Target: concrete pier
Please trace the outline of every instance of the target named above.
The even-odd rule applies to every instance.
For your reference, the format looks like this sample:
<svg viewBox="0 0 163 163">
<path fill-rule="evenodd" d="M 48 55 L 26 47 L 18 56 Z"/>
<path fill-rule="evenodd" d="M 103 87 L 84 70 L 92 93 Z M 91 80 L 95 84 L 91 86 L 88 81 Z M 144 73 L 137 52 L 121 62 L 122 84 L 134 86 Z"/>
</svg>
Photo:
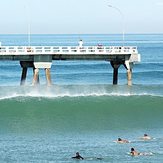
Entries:
<svg viewBox="0 0 163 163">
<path fill-rule="evenodd" d="M 22 72 L 21 81 L 20 85 L 24 85 L 26 80 L 27 72 L 27 67 L 23 67 L 25 68 L 22 68 Z"/>
<path fill-rule="evenodd" d="M 127 71 L 127 83 L 130 87 L 132 84 L 132 73 L 133 63 L 130 63 L 129 60 L 126 60 L 124 64 Z"/>
<path fill-rule="evenodd" d="M 32 61 L 20 61 L 20 64 L 22 68 L 22 73 L 21 78 L 20 85 L 25 85 L 27 74 L 28 68 L 34 68 L 34 65 Z"/>
<path fill-rule="evenodd" d="M 132 69 L 128 70 L 127 71 L 127 79 L 128 83 L 127 83 L 130 87 L 132 84 Z"/>
<path fill-rule="evenodd" d="M 35 85 L 39 83 L 39 69 L 45 69 L 46 78 L 47 82 L 47 86 L 52 84 L 50 71 L 53 59 L 54 60 L 83 60 L 106 61 L 110 61 L 111 64 L 113 68 L 113 85 L 119 84 L 118 83 L 118 70 L 120 66 L 120 65 L 124 65 L 127 71 L 127 83 L 128 85 L 132 85 L 132 74 L 133 64 L 139 62 L 140 62 L 140 55 L 138 52 L 137 47 L 131 46 L 76 46 L 29 46 L 1 46 L 0 49 L 0 60 L 9 60 L 13 61 L 17 60 L 21 62 L 20 63 L 22 70 L 20 85 L 24 85 L 26 80 L 28 68 L 33 68 L 33 85 Z"/>
<path fill-rule="evenodd" d="M 117 85 L 118 83 L 118 70 L 121 64 L 122 63 L 111 61 L 111 65 L 113 68 L 113 85 Z"/>
<path fill-rule="evenodd" d="M 39 84 L 39 69 L 38 68 L 34 68 L 34 69 L 33 73 L 34 72 L 33 76 L 33 80 L 32 85 L 36 85 Z"/>
<path fill-rule="evenodd" d="M 50 70 L 50 68 L 45 68 L 45 71 L 47 83 L 48 86 L 51 86 L 52 84 Z"/>
</svg>

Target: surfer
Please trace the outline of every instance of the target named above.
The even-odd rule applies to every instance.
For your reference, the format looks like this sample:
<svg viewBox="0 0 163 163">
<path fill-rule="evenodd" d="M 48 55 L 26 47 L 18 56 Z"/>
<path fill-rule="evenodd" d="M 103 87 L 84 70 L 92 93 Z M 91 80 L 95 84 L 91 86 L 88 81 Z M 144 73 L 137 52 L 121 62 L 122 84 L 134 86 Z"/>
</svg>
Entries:
<svg viewBox="0 0 163 163">
<path fill-rule="evenodd" d="M 133 148 L 131 148 L 131 150 L 130 155 L 133 156 L 140 156 L 138 155 L 143 156 L 150 156 L 154 154 L 151 152 L 147 152 L 141 153 L 137 151 Z"/>
<path fill-rule="evenodd" d="M 138 153 L 134 148 L 131 148 L 130 156 L 131 155 L 132 156 L 136 156 L 140 155 L 139 151 Z"/>
<path fill-rule="evenodd" d="M 116 142 L 119 143 L 129 143 L 129 141 L 124 139 L 118 138 Z"/>
<path fill-rule="evenodd" d="M 81 160 L 85 159 L 83 160 L 102 160 L 104 158 L 96 157 L 90 157 L 84 158 L 78 153 L 80 152 L 76 152 L 76 156 L 72 157 L 74 159 Z"/>
<path fill-rule="evenodd" d="M 72 157 L 74 159 L 80 159 L 78 160 L 83 159 L 81 160 L 85 159 L 81 156 L 80 156 L 79 152 L 76 152 L 76 156 Z"/>
<path fill-rule="evenodd" d="M 151 140 L 152 138 L 146 134 L 144 134 L 144 136 L 139 139 L 147 140 Z"/>
</svg>

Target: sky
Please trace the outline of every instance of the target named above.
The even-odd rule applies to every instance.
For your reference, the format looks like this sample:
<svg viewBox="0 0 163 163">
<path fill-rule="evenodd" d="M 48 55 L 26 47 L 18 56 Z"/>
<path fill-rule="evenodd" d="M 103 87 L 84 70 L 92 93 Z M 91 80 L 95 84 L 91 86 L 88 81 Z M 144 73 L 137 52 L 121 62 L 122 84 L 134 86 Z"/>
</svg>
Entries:
<svg viewBox="0 0 163 163">
<path fill-rule="evenodd" d="M 118 34 L 123 32 L 135 34 L 140 33 L 163 33 L 163 0 L 0 0 L 0 34 L 26 34 L 30 31 L 31 34 Z M 110 4 L 113 7 L 109 7 Z"/>
</svg>

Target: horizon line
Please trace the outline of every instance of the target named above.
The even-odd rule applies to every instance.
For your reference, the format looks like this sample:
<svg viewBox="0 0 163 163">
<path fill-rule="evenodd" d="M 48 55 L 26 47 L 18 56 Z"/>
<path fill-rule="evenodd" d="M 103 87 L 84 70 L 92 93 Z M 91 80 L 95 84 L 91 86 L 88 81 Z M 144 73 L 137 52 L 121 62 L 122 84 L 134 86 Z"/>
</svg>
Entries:
<svg viewBox="0 0 163 163">
<path fill-rule="evenodd" d="M 123 34 L 119 33 L 110 33 L 112 34 L 106 33 L 84 33 L 80 34 L 76 33 L 33 33 L 29 35 L 121 35 Z M 153 35 L 151 34 L 156 35 L 161 34 L 162 36 L 163 32 L 161 33 L 125 33 L 125 35 Z M 7 33 L 9 34 L 5 33 L 4 34 L 0 33 L 0 35 L 28 35 L 27 33 Z"/>
</svg>

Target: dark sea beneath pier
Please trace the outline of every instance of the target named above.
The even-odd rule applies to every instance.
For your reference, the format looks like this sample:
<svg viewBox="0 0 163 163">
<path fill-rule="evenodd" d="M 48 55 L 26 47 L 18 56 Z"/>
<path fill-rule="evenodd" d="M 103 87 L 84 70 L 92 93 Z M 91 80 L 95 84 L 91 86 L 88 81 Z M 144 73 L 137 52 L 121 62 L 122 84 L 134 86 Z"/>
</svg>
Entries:
<svg viewBox="0 0 163 163">
<path fill-rule="evenodd" d="M 137 46 L 138 50 L 141 55 L 141 63 L 134 65 L 133 72 L 133 87 L 127 87 L 126 70 L 122 65 L 119 70 L 119 85 L 115 86 L 112 85 L 112 69 L 109 62 L 105 61 L 54 61 L 51 69 L 51 73 L 53 84 L 50 88 L 46 86 L 45 74 L 44 70 L 40 70 L 40 85 L 35 87 L 31 86 L 33 73 L 33 69 L 29 69 L 25 86 L 20 87 L 21 69 L 19 61 L 0 61 L 0 162 L 18 162 L 59 163 L 87 162 L 128 163 L 163 163 L 163 34 L 145 34 L 135 35 L 131 34 L 125 36 L 125 45 L 133 46 Z M 100 44 L 110 46 L 122 45 L 122 35 L 31 35 L 31 45 L 70 46 L 78 45 L 79 38 L 84 41 L 84 45 L 88 46 Z M 0 35 L 0 41 L 4 46 L 23 45 L 28 45 L 28 39 L 27 35 Z M 153 155 L 132 157 L 129 154 L 131 146 L 141 152 L 152 152 Z M 114 142 L 118 137 L 128 139 L 132 143 L 124 144 L 118 144 Z M 145 132 L 154 138 L 149 141 L 143 141 L 139 139 Z M 74 160 L 70 158 L 78 152 L 86 159 L 79 161 Z M 98 161 L 97 157 L 104 158 Z"/>
</svg>

